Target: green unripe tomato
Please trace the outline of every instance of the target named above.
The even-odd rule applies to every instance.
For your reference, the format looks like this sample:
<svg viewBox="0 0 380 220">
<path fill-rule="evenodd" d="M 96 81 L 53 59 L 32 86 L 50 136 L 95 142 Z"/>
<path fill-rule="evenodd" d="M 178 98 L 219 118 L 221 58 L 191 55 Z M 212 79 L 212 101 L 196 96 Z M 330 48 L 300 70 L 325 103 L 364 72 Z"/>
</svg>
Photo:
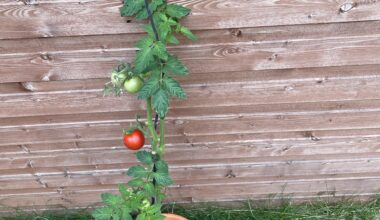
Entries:
<svg viewBox="0 0 380 220">
<path fill-rule="evenodd" d="M 123 72 L 112 71 L 111 78 L 112 84 L 119 87 L 123 84 L 127 77 L 127 75 Z"/>
<path fill-rule="evenodd" d="M 130 79 L 125 81 L 124 85 L 124 89 L 128 92 L 133 94 L 138 92 L 143 86 L 143 82 L 140 77 L 136 76 Z"/>
</svg>

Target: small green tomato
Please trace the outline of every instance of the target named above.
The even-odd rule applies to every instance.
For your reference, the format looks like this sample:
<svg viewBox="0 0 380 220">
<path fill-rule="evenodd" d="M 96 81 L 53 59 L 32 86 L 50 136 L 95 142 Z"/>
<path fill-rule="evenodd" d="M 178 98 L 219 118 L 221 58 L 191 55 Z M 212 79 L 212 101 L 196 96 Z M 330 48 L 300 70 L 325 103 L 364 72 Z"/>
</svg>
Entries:
<svg viewBox="0 0 380 220">
<path fill-rule="evenodd" d="M 138 92 L 143 86 L 143 82 L 140 77 L 136 76 L 130 79 L 125 81 L 124 85 L 124 89 L 128 92 L 133 94 Z"/>
</svg>

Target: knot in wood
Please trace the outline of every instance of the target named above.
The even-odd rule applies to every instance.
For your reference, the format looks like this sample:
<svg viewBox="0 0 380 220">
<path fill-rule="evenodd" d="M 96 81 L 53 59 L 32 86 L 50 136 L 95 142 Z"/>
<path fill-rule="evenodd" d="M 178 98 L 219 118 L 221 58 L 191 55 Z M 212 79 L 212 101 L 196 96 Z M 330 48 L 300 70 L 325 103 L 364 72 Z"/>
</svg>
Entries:
<svg viewBox="0 0 380 220">
<path fill-rule="evenodd" d="M 38 0 L 20 0 L 22 1 L 24 5 L 38 5 Z"/>
<path fill-rule="evenodd" d="M 233 36 L 237 37 L 241 37 L 242 35 L 242 31 L 239 29 L 231 29 L 230 32 Z"/>
<path fill-rule="evenodd" d="M 358 5 L 356 4 L 358 3 L 346 3 L 342 5 L 341 5 L 339 9 L 340 14 L 341 13 L 345 13 L 351 10 Z"/>
<path fill-rule="evenodd" d="M 43 60 L 47 60 L 51 61 L 53 59 L 51 55 L 47 53 L 43 53 L 41 54 L 40 55 L 41 59 Z"/>
</svg>

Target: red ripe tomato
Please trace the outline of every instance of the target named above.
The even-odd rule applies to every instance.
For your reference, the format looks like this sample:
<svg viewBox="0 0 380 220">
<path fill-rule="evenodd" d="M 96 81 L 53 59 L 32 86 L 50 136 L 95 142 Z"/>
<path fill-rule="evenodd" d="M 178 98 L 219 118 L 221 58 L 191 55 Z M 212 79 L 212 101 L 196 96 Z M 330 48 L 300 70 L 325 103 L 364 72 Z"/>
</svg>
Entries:
<svg viewBox="0 0 380 220">
<path fill-rule="evenodd" d="M 128 134 L 129 133 L 124 134 L 124 143 L 127 148 L 133 150 L 138 150 L 144 146 L 145 139 L 144 135 L 139 129 L 135 129 L 133 132 Z"/>
</svg>

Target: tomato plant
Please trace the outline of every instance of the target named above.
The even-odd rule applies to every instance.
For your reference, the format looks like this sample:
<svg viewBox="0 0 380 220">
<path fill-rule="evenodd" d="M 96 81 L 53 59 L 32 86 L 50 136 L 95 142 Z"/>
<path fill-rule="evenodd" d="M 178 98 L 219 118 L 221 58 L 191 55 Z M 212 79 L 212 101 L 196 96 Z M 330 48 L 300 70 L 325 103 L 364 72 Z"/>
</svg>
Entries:
<svg viewBox="0 0 380 220">
<path fill-rule="evenodd" d="M 127 148 L 133 150 L 138 150 L 142 148 L 144 146 L 145 140 L 144 134 L 138 129 L 135 129 L 134 131 L 128 134 L 129 133 L 125 133 L 124 136 L 124 143 Z"/>
<path fill-rule="evenodd" d="M 178 35 L 182 35 L 192 40 L 196 40 L 196 36 L 186 27 L 181 24 L 180 20 L 190 14 L 190 9 L 178 4 L 169 3 L 165 0 L 125 0 L 120 10 L 121 16 L 133 17 L 137 20 L 147 19 L 148 23 L 143 28 L 147 34 L 134 44 L 138 51 L 132 62 L 120 64 L 111 74 L 111 81 L 105 85 L 105 94 L 113 93 L 119 96 L 126 92 L 130 94 L 136 94 L 138 99 L 146 101 L 146 119 L 145 123 L 140 122 L 138 117 L 135 123 L 128 130 L 134 132 L 125 135 L 124 140 L 127 147 L 134 150 L 140 149 L 144 144 L 144 138 L 149 139 L 150 149 L 137 151 L 136 157 L 140 164 L 129 168 L 126 174 L 131 178 L 127 185 L 121 184 L 119 188 L 120 195 L 102 194 L 102 200 L 105 207 L 96 210 L 93 214 L 96 220 L 125 219 L 130 220 L 134 219 L 141 220 L 161 220 L 165 218 L 161 215 L 162 202 L 165 197 L 164 188 L 172 184 L 173 180 L 170 176 L 167 162 L 162 159 L 165 151 L 165 121 L 169 106 L 170 98 L 186 99 L 187 95 L 176 78 L 188 75 L 188 68 L 173 54 L 167 50 L 167 44 L 179 45 Z M 159 126 L 159 132 L 155 129 Z"/>
</svg>

